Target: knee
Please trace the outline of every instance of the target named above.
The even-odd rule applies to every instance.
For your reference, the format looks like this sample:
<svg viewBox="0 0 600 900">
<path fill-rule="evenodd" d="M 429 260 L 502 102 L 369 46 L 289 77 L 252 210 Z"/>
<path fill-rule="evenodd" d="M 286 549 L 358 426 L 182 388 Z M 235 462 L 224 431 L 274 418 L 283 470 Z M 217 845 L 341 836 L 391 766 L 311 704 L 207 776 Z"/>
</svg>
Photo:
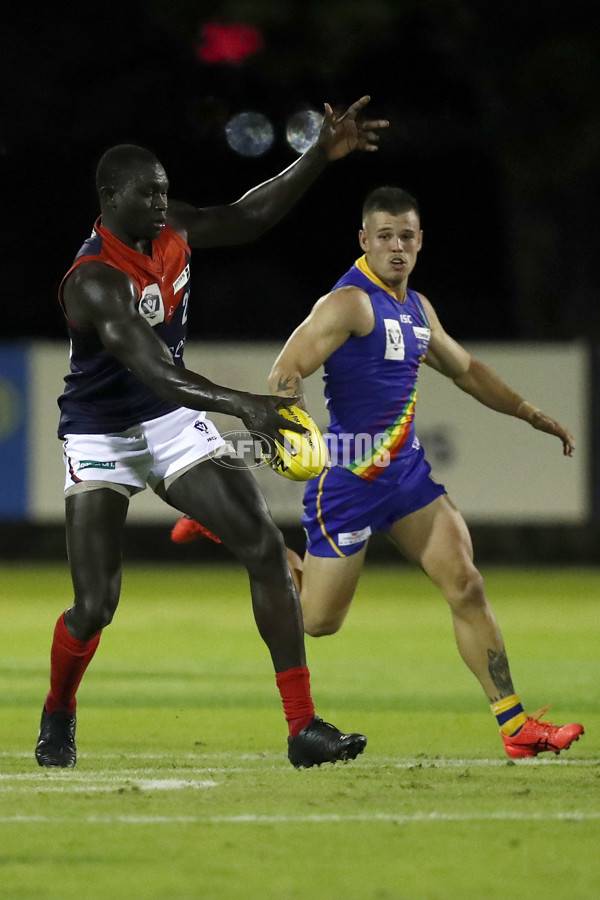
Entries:
<svg viewBox="0 0 600 900">
<path fill-rule="evenodd" d="M 111 623 L 119 601 L 119 589 L 108 587 L 104 590 L 96 589 L 79 592 L 76 596 L 74 605 L 71 610 L 69 617 L 69 626 L 74 631 L 74 636 L 81 640 L 88 640 Z"/>
<path fill-rule="evenodd" d="M 276 567 L 286 568 L 286 550 L 283 537 L 278 529 L 271 520 L 259 524 L 249 537 L 239 543 L 236 549 L 238 557 L 252 575 L 259 577 Z"/>
<path fill-rule="evenodd" d="M 339 630 L 340 624 L 328 622 L 304 622 L 304 628 L 305 634 L 315 638 L 334 634 Z"/>
<path fill-rule="evenodd" d="M 318 637 L 335 634 L 340 628 L 343 621 L 343 617 L 338 617 L 325 612 L 313 611 L 312 613 L 303 606 L 302 611 L 303 613 L 304 633 L 312 637 Z"/>
<path fill-rule="evenodd" d="M 454 612 L 467 614 L 471 611 L 479 610 L 487 605 L 482 576 L 475 566 L 469 562 L 460 567 L 453 575 L 444 592 L 447 599 Z"/>
</svg>

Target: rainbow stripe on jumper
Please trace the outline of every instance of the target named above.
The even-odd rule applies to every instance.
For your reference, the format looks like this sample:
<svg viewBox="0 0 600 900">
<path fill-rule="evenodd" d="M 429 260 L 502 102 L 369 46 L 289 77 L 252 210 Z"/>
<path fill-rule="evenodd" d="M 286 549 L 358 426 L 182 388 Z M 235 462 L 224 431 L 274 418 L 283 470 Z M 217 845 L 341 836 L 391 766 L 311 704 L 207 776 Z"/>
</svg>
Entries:
<svg viewBox="0 0 600 900">
<path fill-rule="evenodd" d="M 365 480 L 372 481 L 376 479 L 381 472 L 399 453 L 404 446 L 411 433 L 411 429 L 417 398 L 417 390 L 415 386 L 412 391 L 406 403 L 395 420 L 386 430 L 380 440 L 374 444 L 371 452 L 349 464 L 348 469 Z"/>
</svg>

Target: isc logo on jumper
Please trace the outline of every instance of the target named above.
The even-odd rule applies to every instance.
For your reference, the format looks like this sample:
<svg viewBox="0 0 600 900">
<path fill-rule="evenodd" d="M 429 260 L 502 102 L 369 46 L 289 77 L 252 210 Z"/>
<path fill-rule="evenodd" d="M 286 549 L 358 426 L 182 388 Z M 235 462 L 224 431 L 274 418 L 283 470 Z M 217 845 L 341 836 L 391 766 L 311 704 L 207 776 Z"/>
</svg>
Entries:
<svg viewBox="0 0 600 900">
<path fill-rule="evenodd" d="M 145 287 L 141 296 L 138 309 L 140 315 L 144 318 L 153 326 L 164 322 L 165 316 L 165 310 L 162 295 L 158 284 L 153 284 Z"/>
</svg>

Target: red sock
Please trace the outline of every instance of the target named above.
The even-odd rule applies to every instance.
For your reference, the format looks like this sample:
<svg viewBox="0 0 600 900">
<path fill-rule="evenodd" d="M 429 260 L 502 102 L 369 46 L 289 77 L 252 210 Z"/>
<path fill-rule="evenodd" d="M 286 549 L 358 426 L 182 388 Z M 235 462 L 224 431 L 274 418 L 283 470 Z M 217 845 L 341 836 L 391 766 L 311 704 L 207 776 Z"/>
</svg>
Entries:
<svg viewBox="0 0 600 900">
<path fill-rule="evenodd" d="M 75 695 L 83 675 L 95 652 L 101 636 L 101 631 L 88 642 L 81 641 L 73 637 L 67 629 L 63 613 L 58 619 L 55 629 L 51 652 L 50 692 L 47 696 L 45 704 L 46 712 L 52 713 L 58 710 L 65 711 L 70 715 L 74 714 L 76 707 Z"/>
<path fill-rule="evenodd" d="M 276 674 L 276 680 L 283 704 L 285 717 L 288 724 L 290 737 L 295 737 L 302 729 L 308 725 L 314 716 L 315 712 L 310 690 L 310 677 L 308 667 L 300 666 Z"/>
</svg>

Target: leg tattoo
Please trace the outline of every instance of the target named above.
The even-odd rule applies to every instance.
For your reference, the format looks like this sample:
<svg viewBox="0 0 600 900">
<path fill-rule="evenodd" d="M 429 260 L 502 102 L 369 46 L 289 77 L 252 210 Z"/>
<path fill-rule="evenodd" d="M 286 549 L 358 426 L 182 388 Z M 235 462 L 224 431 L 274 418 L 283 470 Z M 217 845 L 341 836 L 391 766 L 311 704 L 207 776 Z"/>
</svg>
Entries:
<svg viewBox="0 0 600 900">
<path fill-rule="evenodd" d="M 496 702 L 504 697 L 510 696 L 515 693 L 512 680 L 510 673 L 507 655 L 505 650 L 498 652 L 488 648 L 488 670 L 498 694 L 495 698 L 490 698 L 491 702 Z"/>
</svg>

